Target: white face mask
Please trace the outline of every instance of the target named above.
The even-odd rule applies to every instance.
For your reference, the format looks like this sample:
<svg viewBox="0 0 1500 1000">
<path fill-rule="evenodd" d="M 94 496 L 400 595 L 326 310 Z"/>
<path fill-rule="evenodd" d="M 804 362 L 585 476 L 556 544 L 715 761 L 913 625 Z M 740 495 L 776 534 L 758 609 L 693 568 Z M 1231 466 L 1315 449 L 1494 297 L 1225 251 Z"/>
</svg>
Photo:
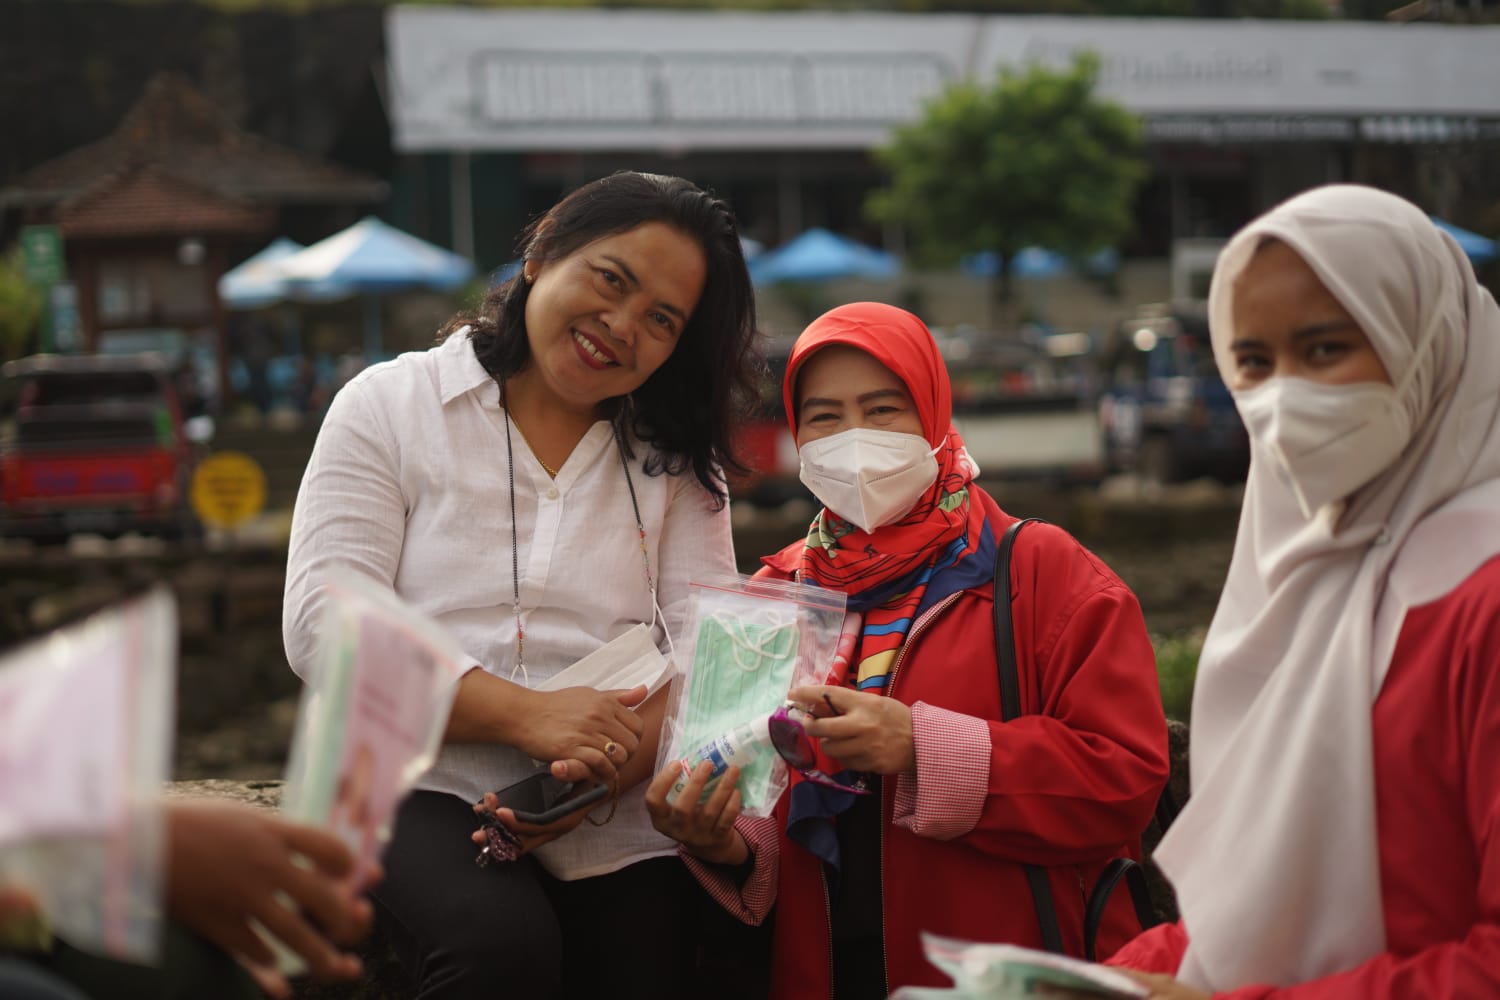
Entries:
<svg viewBox="0 0 1500 1000">
<path fill-rule="evenodd" d="M 855 428 L 804 444 L 799 451 L 801 480 L 826 508 L 867 532 L 896 521 L 911 511 L 922 494 L 934 483 L 939 472 L 934 450 L 920 435 L 863 428 Z"/>
<path fill-rule="evenodd" d="M 1276 377 L 1253 389 L 1233 394 L 1249 434 L 1275 464 L 1279 476 L 1291 489 L 1304 515 L 1310 519 L 1324 506 L 1345 499 L 1389 467 L 1407 446 L 1413 429 L 1395 388 L 1385 383 L 1365 382 L 1330 386 L 1295 377 Z"/>
</svg>

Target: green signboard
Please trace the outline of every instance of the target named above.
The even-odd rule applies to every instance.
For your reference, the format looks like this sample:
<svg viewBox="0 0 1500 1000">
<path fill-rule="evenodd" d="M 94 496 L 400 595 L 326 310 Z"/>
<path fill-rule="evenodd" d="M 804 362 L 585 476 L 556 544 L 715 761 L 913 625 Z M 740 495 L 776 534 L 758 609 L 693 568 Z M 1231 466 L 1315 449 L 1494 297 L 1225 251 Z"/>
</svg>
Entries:
<svg viewBox="0 0 1500 1000">
<path fill-rule="evenodd" d="M 62 281 L 65 271 L 62 237 L 59 228 L 55 226 L 28 226 L 22 228 L 19 235 L 23 261 L 23 269 L 26 280 L 35 285 L 52 285 Z"/>
</svg>

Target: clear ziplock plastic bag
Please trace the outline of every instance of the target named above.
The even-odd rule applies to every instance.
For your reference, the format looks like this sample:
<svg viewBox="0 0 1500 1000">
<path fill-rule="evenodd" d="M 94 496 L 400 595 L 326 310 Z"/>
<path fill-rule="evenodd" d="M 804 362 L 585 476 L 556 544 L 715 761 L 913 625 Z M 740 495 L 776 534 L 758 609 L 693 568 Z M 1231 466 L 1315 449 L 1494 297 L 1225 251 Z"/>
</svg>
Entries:
<svg viewBox="0 0 1500 1000">
<path fill-rule="evenodd" d="M 281 811 L 291 819 L 326 828 L 340 837 L 355 855 L 361 872 L 377 859 L 390 836 L 397 805 L 436 758 L 466 658 L 458 644 L 444 629 L 379 585 L 352 570 L 339 567 L 329 573 L 315 669 L 303 690 L 290 753 Z M 290 975 L 300 970 L 301 960 L 289 951 L 278 948 L 280 967 Z"/>
<path fill-rule="evenodd" d="M 785 702 L 788 691 L 795 686 L 820 682 L 835 657 L 847 599 L 841 592 L 794 583 L 733 575 L 691 583 L 681 654 L 686 653 L 683 682 L 675 686 L 665 714 L 657 771 L 676 760 L 690 768 L 702 759 L 714 762 L 716 776 L 732 764 L 741 768 L 740 786 L 743 812 L 751 816 L 768 816 L 787 783 L 786 767 L 772 747 L 766 729 L 770 715 Z"/>
<path fill-rule="evenodd" d="M 176 601 L 169 590 L 162 587 L 32 642 L 0 658 L 0 883 L 27 890 L 35 897 L 46 922 L 73 947 L 141 964 L 154 964 L 159 958 L 165 845 L 162 787 L 169 777 L 175 718 L 177 643 Z"/>
</svg>

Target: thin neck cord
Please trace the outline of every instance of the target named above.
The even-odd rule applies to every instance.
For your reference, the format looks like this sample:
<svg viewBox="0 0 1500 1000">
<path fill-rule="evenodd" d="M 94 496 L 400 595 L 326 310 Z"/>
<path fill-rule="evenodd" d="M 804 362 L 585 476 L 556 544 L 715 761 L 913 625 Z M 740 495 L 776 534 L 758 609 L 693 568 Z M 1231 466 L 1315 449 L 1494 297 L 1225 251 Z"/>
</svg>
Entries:
<svg viewBox="0 0 1500 1000">
<path fill-rule="evenodd" d="M 517 631 L 517 668 L 523 677 L 523 684 L 529 685 L 529 677 L 524 660 L 524 629 L 519 586 L 519 552 L 512 430 L 505 380 L 497 378 L 500 392 L 500 400 L 505 419 L 509 497 L 512 529 L 512 547 L 513 608 Z M 612 428 L 618 454 L 626 480 L 638 533 L 639 545 L 643 561 L 644 577 L 651 599 L 654 623 L 660 617 L 670 650 L 674 647 L 671 638 L 666 632 L 664 618 L 657 600 L 657 591 L 651 574 L 646 534 L 620 429 L 617 424 Z"/>
<path fill-rule="evenodd" d="M 517 667 L 522 674 L 523 684 L 529 687 L 529 678 L 524 661 L 524 631 L 519 588 L 519 546 L 516 504 L 513 448 L 512 435 L 505 381 L 498 379 L 502 406 L 505 416 L 509 497 L 512 531 L 513 609 L 517 631 Z"/>
<path fill-rule="evenodd" d="M 653 615 L 659 610 L 656 603 L 656 589 L 651 575 L 647 545 L 646 533 L 640 511 L 637 496 L 627 458 L 621 432 L 617 424 L 612 427 L 622 469 L 625 475 L 634 515 L 638 530 L 639 545 L 642 556 L 645 581 L 652 597 Z"/>
<path fill-rule="evenodd" d="M 632 476 L 626 456 L 626 451 L 619 425 L 614 423 L 613 431 L 617 447 L 617 452 L 626 478 L 639 535 L 639 543 L 643 561 L 644 579 L 651 597 L 653 616 L 650 624 L 660 623 L 667 644 L 669 657 L 675 658 L 675 645 L 666 624 L 665 616 L 658 602 L 657 590 L 651 575 L 646 533 L 640 511 Z"/>
</svg>

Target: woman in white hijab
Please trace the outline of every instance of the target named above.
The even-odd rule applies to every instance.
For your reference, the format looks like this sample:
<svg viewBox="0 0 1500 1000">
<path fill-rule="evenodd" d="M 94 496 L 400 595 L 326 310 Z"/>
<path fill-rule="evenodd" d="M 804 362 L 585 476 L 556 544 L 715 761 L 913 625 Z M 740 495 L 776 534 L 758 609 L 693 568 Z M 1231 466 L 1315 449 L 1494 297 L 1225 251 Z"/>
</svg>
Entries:
<svg viewBox="0 0 1500 1000">
<path fill-rule="evenodd" d="M 1177 889 L 1184 920 L 1143 934 L 1110 961 L 1140 971 L 1158 998 L 1443 998 L 1500 996 L 1500 560 L 1500 313 L 1457 245 L 1407 201 L 1373 189 L 1340 184 L 1302 194 L 1254 221 L 1229 243 L 1216 269 L 1209 299 L 1214 355 L 1251 434 L 1253 454 L 1238 535 L 1223 595 L 1205 642 L 1193 704 L 1192 798 L 1155 855 Z"/>
</svg>

